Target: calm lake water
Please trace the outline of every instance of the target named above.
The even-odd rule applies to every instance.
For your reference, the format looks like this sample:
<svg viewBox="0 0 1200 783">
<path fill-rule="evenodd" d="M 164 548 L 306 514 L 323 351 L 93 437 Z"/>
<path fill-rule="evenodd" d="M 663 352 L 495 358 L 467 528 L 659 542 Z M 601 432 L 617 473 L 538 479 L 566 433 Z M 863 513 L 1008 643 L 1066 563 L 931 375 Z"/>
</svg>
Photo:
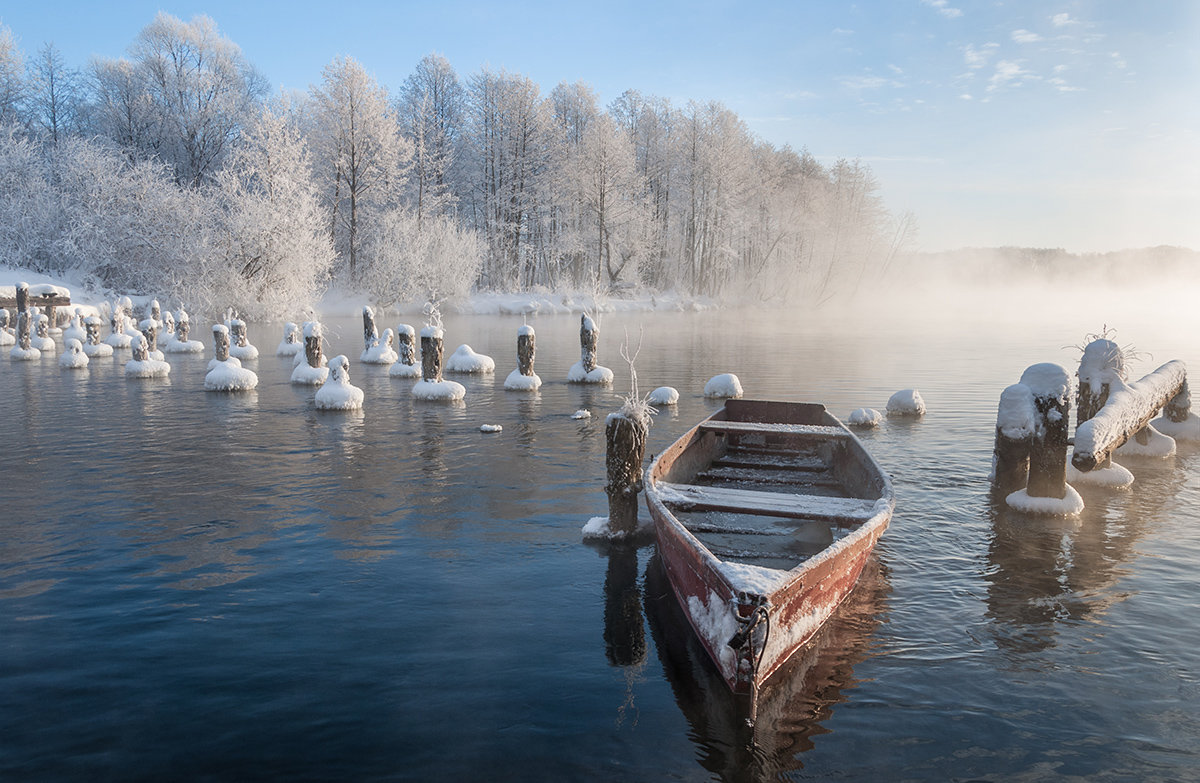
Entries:
<svg viewBox="0 0 1200 783">
<path fill-rule="evenodd" d="M 282 326 L 251 323 L 260 387 L 240 396 L 204 392 L 205 356 L 170 356 L 170 380 L 127 380 L 124 351 L 79 373 L 60 370 L 55 359 L 0 364 L 0 780 L 827 780 L 1198 780 L 1200 772 L 1200 449 L 1187 445 L 1169 460 L 1120 459 L 1137 477 L 1126 492 L 1080 488 L 1088 507 L 1077 521 L 1022 517 L 990 504 L 987 479 L 998 395 L 1030 364 L 1051 360 L 1074 372 L 1085 335 L 1103 328 L 1075 310 L 1038 309 L 1019 318 L 983 305 L 929 317 L 927 307 L 860 320 L 819 313 L 617 313 L 603 316 L 599 359 L 618 376 L 613 389 L 567 385 L 564 377 L 578 357 L 578 316 L 537 316 L 539 394 L 505 392 L 521 317 L 450 316 L 446 324 L 447 354 L 462 342 L 497 359 L 496 374 L 464 378 L 466 406 L 414 401 L 405 382 L 356 361 L 362 349 L 358 318 L 329 318 L 333 353 L 346 353 L 367 400 L 363 413 L 315 411 L 312 389 L 289 385 L 291 361 L 274 357 Z M 582 542 L 581 527 L 604 513 L 604 417 L 629 387 L 629 369 L 617 353 L 626 331 L 644 343 L 636 363 L 641 387 L 676 386 L 681 404 L 655 417 L 648 450 L 655 453 L 719 405 L 700 396 L 710 376 L 734 371 L 751 397 L 821 401 L 843 420 L 856 407 L 884 408 L 891 392 L 915 386 L 930 409 L 921 421 L 888 421 L 862 438 L 896 482 L 897 512 L 858 590 L 777 687 L 754 738 L 737 728 L 657 569 L 653 544 L 630 552 Z M 1163 325 L 1114 303 L 1099 316 L 1148 356 L 1133 367 L 1134 379 L 1173 358 L 1200 370 L 1200 315 L 1192 308 Z"/>
</svg>

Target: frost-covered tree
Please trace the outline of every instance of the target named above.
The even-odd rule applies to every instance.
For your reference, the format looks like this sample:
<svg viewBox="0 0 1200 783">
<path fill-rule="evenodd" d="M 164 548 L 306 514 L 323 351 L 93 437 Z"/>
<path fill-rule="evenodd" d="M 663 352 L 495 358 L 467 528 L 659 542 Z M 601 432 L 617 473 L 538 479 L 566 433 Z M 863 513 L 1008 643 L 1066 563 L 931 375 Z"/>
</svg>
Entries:
<svg viewBox="0 0 1200 783">
<path fill-rule="evenodd" d="M 10 29 L 0 24 L 0 127 L 4 127 L 18 122 L 21 118 L 21 105 L 25 96 L 26 86 L 24 82 L 23 63 L 23 56 Z"/>
<path fill-rule="evenodd" d="M 239 47 L 219 32 L 215 23 L 207 16 L 197 16 L 187 23 L 161 11 L 153 22 L 141 31 L 131 49 L 131 56 L 142 75 L 142 83 L 159 118 L 161 138 L 159 154 L 173 166 L 177 181 L 196 188 L 216 174 L 229 147 L 239 134 L 243 121 L 253 116 L 266 89 L 267 82 L 244 57 Z"/>
<path fill-rule="evenodd" d="M 575 193 L 587 222 L 591 240 L 594 280 L 612 284 L 617 282 L 630 262 L 644 255 L 646 235 L 642 217 L 643 184 L 638 175 L 632 140 L 620 130 L 610 116 L 602 115 L 589 122 L 583 130 L 578 146 L 572 153 L 569 167 L 575 187 Z"/>
<path fill-rule="evenodd" d="M 419 221 L 414 211 L 404 208 L 396 208 L 379 217 L 374 230 L 365 239 L 365 248 L 374 261 L 364 276 L 363 284 L 373 301 L 385 306 L 397 303 L 417 303 L 464 297 L 468 294 L 482 264 L 482 249 L 475 231 L 460 226 L 447 215 L 428 215 Z"/>
<path fill-rule="evenodd" d="M 547 205 L 547 171 L 552 154 L 554 140 L 552 108 L 541 96 L 539 87 L 526 77 L 485 69 L 468 79 L 468 135 L 472 185 L 468 206 L 472 225 L 481 233 L 486 249 L 481 281 L 486 287 L 531 286 L 538 277 L 539 267 L 545 260 L 544 218 Z"/>
<path fill-rule="evenodd" d="M 404 171 L 411 157 L 411 149 L 402 138 L 385 90 L 354 59 L 342 57 L 324 68 L 322 85 L 311 88 L 313 118 L 310 123 L 315 175 L 326 212 L 326 223 L 336 249 L 345 263 L 350 281 L 358 280 L 364 224 L 395 206 L 398 202 Z"/>
<path fill-rule="evenodd" d="M 210 312 L 219 311 L 224 304 L 252 317 L 278 317 L 313 305 L 324 290 L 335 257 L 315 188 L 311 180 L 305 144 L 298 130 L 281 115 L 266 109 L 245 131 L 241 142 L 218 177 L 216 196 L 220 206 L 219 232 L 212 254 L 196 269 L 205 290 L 222 297 L 218 302 L 197 302 L 212 305 Z"/>
<path fill-rule="evenodd" d="M 52 144 L 57 144 L 62 137 L 79 130 L 81 118 L 81 77 L 78 71 L 67 67 L 60 52 L 51 44 L 46 43 L 28 65 L 27 111 L 29 122 L 33 129 Z"/>
<path fill-rule="evenodd" d="M 156 108 L 145 86 L 144 73 L 131 61 L 124 59 L 95 59 L 90 66 L 90 91 L 93 99 L 88 112 L 89 132 L 109 139 L 122 149 L 131 162 L 156 157 L 164 138 L 162 127 L 163 118 Z"/>
<path fill-rule="evenodd" d="M 464 116 L 465 92 L 454 70 L 445 58 L 432 53 L 423 58 L 401 88 L 396 107 L 402 131 L 412 146 L 412 166 L 409 180 L 410 200 L 419 223 L 424 214 L 448 214 L 456 202 L 454 188 L 460 157 Z"/>
</svg>

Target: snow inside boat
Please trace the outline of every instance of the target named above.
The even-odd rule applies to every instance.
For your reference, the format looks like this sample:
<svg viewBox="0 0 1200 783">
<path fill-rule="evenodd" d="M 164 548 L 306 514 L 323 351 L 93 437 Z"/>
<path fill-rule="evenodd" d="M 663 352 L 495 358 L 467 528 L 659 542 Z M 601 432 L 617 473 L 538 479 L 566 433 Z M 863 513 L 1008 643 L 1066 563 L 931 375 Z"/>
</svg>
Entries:
<svg viewBox="0 0 1200 783">
<path fill-rule="evenodd" d="M 820 404 L 742 400 L 728 400 L 723 408 L 696 425 L 652 461 L 646 485 L 647 504 L 655 525 L 659 553 L 672 588 L 700 640 L 733 693 L 756 695 L 760 686 L 815 634 L 852 589 L 894 510 L 891 480 L 856 437 Z"/>
</svg>

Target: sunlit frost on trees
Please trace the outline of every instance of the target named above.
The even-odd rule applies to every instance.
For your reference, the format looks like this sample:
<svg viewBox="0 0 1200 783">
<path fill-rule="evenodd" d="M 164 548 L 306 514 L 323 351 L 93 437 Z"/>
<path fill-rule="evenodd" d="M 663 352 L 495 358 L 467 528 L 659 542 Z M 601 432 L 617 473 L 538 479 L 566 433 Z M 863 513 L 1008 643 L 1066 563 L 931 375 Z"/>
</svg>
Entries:
<svg viewBox="0 0 1200 783">
<path fill-rule="evenodd" d="M 234 308 L 252 317 L 277 317 L 316 303 L 328 285 L 345 286 L 383 305 L 462 297 L 474 290 L 511 289 L 674 291 L 735 302 L 803 301 L 816 305 L 868 289 L 913 235 L 912 216 L 893 217 L 883 205 L 873 172 L 859 161 L 821 162 L 806 150 L 776 147 L 754 135 L 741 118 L 716 101 L 691 101 L 683 105 L 628 89 L 604 109 L 587 83 L 559 83 L 548 95 L 526 76 L 485 68 L 461 80 L 446 59 L 433 53 L 420 60 L 394 96 L 351 56 L 334 59 L 307 92 L 263 105 L 267 81 L 207 16 L 184 22 L 162 12 L 135 37 L 126 58 L 93 60 L 84 74 L 72 70 L 49 43 L 32 59 L 22 55 L 10 30 L 0 32 L 0 263 L 83 276 L 113 291 L 178 297 L 197 310 Z"/>
</svg>

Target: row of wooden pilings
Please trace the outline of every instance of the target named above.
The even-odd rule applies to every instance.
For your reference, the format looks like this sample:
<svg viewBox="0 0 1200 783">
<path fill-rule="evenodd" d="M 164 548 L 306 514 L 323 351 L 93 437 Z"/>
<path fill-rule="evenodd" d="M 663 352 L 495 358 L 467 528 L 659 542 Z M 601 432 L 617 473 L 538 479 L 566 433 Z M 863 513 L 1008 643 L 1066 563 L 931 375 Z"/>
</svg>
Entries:
<svg viewBox="0 0 1200 783">
<path fill-rule="evenodd" d="M 1164 417 L 1173 422 L 1186 422 L 1190 414 L 1190 397 L 1184 364 L 1177 360 L 1166 363 L 1134 384 L 1125 383 L 1122 350 L 1110 340 L 1095 340 L 1085 348 L 1079 371 L 1075 439 L 1069 438 L 1071 384 L 1066 371 L 1056 363 L 1029 366 L 1019 382 L 1002 391 L 997 421 L 991 479 L 994 493 L 1003 498 L 1023 489 L 1030 498 L 1061 500 L 1067 496 L 1067 451 L 1073 445 L 1071 465 L 1082 473 L 1110 468 L 1112 452 L 1132 438 L 1144 444 L 1148 440 L 1150 423 L 1161 409 Z"/>
</svg>

